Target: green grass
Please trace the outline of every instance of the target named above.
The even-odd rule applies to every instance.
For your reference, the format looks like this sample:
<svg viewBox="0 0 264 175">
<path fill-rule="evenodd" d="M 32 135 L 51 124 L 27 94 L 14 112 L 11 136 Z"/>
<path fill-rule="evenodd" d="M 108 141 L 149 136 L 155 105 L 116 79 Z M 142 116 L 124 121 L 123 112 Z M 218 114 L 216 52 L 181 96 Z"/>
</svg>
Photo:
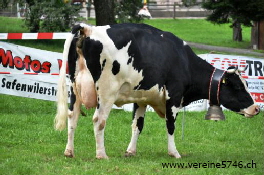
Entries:
<svg viewBox="0 0 264 175">
<path fill-rule="evenodd" d="M 232 30 L 229 26 L 230 24 L 219 25 L 215 25 L 203 19 L 175 19 L 177 20 L 169 19 L 153 19 L 149 20 L 144 20 L 143 22 L 166 31 L 170 31 L 184 40 L 194 42 L 206 44 L 210 45 L 230 47 L 241 48 L 248 48 L 250 45 L 250 27 L 243 27 L 243 42 L 236 42 L 232 41 Z M 8 40 L 8 41 L 16 44 L 45 50 L 49 50 L 58 52 L 62 52 L 63 48 L 63 40 Z M 22 19 L 4 17 L 0 17 L 1 24 L 0 25 L 0 32 L 29 32 L 26 28 Z M 211 52 L 207 50 L 193 49 L 198 54 Z M 82 19 L 80 20 L 94 25 L 95 21 L 92 17 L 87 21 Z"/>
<path fill-rule="evenodd" d="M 131 113 L 117 110 L 112 111 L 107 122 L 105 137 L 106 150 L 110 160 L 95 160 L 95 143 L 91 118 L 94 110 L 86 111 L 88 117 L 81 117 L 76 131 L 75 144 L 75 158 L 71 159 L 63 157 L 67 136 L 67 131 L 58 132 L 53 129 L 53 122 L 56 109 L 55 103 L 46 101 L 16 97 L 4 95 L 0 95 L 0 174 L 99 174 L 212 174 L 263 174 L 263 154 L 263 112 L 259 115 L 252 119 L 246 119 L 232 112 L 224 112 L 228 120 L 219 122 L 206 121 L 202 118 L 206 112 L 186 112 L 185 121 L 184 140 L 180 139 L 182 134 L 181 128 L 182 112 L 178 118 L 175 138 L 178 150 L 182 155 L 183 159 L 175 159 L 167 156 L 167 144 L 165 122 L 154 113 L 147 113 L 145 127 L 138 143 L 138 154 L 134 157 L 128 158 L 122 157 L 129 143 L 131 132 Z M 227 26 L 215 26 L 203 20 L 183 20 L 157 19 L 144 21 L 145 22 L 162 29 L 172 32 L 187 41 L 199 42 L 207 44 L 229 46 L 230 42 L 237 47 L 243 48 L 247 46 L 247 41 L 241 46 L 231 42 L 231 29 Z M 241 161 L 245 164 L 254 160 L 257 168 L 251 169 L 231 167 L 226 169 L 208 168 L 183 168 L 162 168 L 161 163 L 205 163 L 209 162 L 218 163 L 222 161 Z M 16 44 L 48 50 L 62 52 L 64 40 L 8 40 Z M 22 19 L 0 17 L 0 32 L 28 32 L 23 26 Z M 198 54 L 208 52 L 201 50 L 194 50 Z M 93 18 L 90 22 L 94 22 Z"/>
<path fill-rule="evenodd" d="M 59 52 L 62 53 L 63 51 L 64 44 L 65 40 L 48 40 L 44 39 L 42 40 L 7 40 L 7 42 L 12 43 L 18 45 L 34 48 L 38 49 L 51 51 L 55 52 Z"/>
<path fill-rule="evenodd" d="M 228 27 L 232 24 L 215 25 L 209 22 L 204 19 L 174 19 L 176 20 L 170 19 L 157 19 L 153 20 L 145 20 L 144 23 L 148 24 L 163 30 L 172 32 L 174 34 L 186 41 L 188 41 L 200 43 L 217 46 L 232 47 L 239 48 L 243 48 L 247 49 L 250 45 L 250 41 L 251 29 L 250 27 L 243 27 L 243 42 L 236 42 L 232 41 L 232 28 Z"/>
<path fill-rule="evenodd" d="M 131 131 L 131 113 L 117 110 L 112 111 L 108 120 L 105 135 L 105 141 L 107 153 L 110 158 L 109 160 L 95 160 L 95 142 L 91 117 L 94 110 L 86 111 L 88 117 L 81 117 L 76 131 L 75 144 L 75 158 L 71 159 L 63 157 L 67 136 L 67 131 L 58 132 L 53 129 L 53 122 L 56 109 L 55 103 L 46 101 L 16 97 L 4 95 L 0 95 L 0 174 L 108 174 L 226 174 L 255 174 L 260 175 L 264 174 L 263 145 L 263 112 L 254 118 L 246 119 L 232 112 L 224 112 L 228 120 L 219 122 L 205 121 L 203 117 L 205 112 L 188 112 L 185 116 L 184 140 L 180 139 L 182 134 L 181 128 L 182 112 L 178 118 L 175 138 L 178 150 L 182 155 L 183 159 L 175 159 L 167 156 L 167 144 L 165 122 L 154 113 L 147 113 L 145 127 L 139 139 L 138 146 L 138 152 L 135 157 L 125 158 L 123 155 L 129 143 Z M 149 20 L 145 22 L 165 30 L 170 31 L 187 41 L 200 42 L 205 43 L 210 42 L 214 45 L 218 42 L 226 45 L 231 37 L 228 26 L 222 32 L 222 26 L 214 26 L 203 20 L 169 20 Z M 177 169 L 171 168 L 162 168 L 161 163 L 205 163 L 209 162 L 218 163 L 229 161 L 243 161 L 243 164 L 254 161 L 258 167 L 253 169 L 241 169 L 234 167 L 223 169 L 211 168 L 207 169 L 203 168 L 198 169 L 194 168 Z M 64 40 L 11 40 L 16 44 L 48 50 L 62 52 Z M 22 19 L 0 17 L 0 32 L 28 32 L 23 26 Z M 246 47 L 246 44 L 234 47 Z M 216 35 L 212 30 L 219 30 Z M 203 53 L 204 51 L 196 50 L 196 52 Z M 210 32 L 203 31 L 210 29 Z"/>
<path fill-rule="evenodd" d="M 2 40 L 5 41 L 19 45 L 35 48 L 45 50 L 53 51 L 58 52 L 62 52 L 63 50 L 64 40 Z M 0 15 L 0 33 L 21 33 L 25 32 L 24 33 L 30 32 L 29 31 L 24 24 L 24 23 L 23 19 L 10 17 L 1 17 Z"/>
<path fill-rule="evenodd" d="M 9 17 L 4 17 L 0 16 L 0 32 L 4 33 L 6 32 L 13 33 L 28 32 L 28 29 L 25 27 L 24 22 L 23 20 L 19 18 Z"/>
<path fill-rule="evenodd" d="M 75 158 L 65 158 L 63 155 L 67 138 L 66 131 L 58 132 L 53 129 L 53 122 L 56 109 L 55 103 L 46 101 L 3 95 L 0 95 L 0 174 L 79 174 L 153 174 L 217 174 L 232 175 L 243 174 L 260 175 L 264 174 L 263 167 L 264 162 L 263 157 L 263 112 L 257 116 L 251 119 L 247 119 L 237 114 L 230 112 L 224 112 L 226 116 L 227 120 L 218 122 L 208 121 L 204 120 L 204 112 L 188 112 L 185 114 L 184 133 L 184 140 L 181 139 L 182 132 L 181 125 L 183 113 L 178 116 L 176 127 L 177 127 L 175 137 L 178 151 L 184 156 L 180 159 L 171 158 L 167 154 L 167 139 L 164 119 L 159 118 L 155 113 L 148 112 L 146 116 L 144 129 L 138 141 L 138 151 L 136 157 L 125 158 L 123 155 L 129 143 L 131 131 L 131 113 L 118 110 L 112 110 L 106 126 L 105 138 L 106 150 L 110 160 L 99 160 L 95 159 L 95 141 L 93 133 L 93 128 L 91 119 L 93 111 L 86 111 L 88 117 L 80 117 L 75 139 Z M 211 168 L 162 168 L 161 163 L 209 163 L 221 163 L 221 161 L 242 161 L 243 166 L 253 160 L 256 165 L 256 169 L 231 167 L 223 169 Z"/>
</svg>

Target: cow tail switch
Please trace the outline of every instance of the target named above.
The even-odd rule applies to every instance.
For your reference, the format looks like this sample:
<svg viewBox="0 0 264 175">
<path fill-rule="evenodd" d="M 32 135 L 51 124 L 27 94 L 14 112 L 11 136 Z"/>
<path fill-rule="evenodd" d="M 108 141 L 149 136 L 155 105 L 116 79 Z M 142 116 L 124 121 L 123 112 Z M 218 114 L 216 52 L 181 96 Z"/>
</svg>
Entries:
<svg viewBox="0 0 264 175">
<path fill-rule="evenodd" d="M 60 71 L 59 79 L 58 83 L 57 100 L 57 113 L 55 119 L 55 129 L 58 130 L 63 130 L 66 126 L 66 122 L 68 115 L 68 97 L 67 92 L 68 94 L 66 83 L 66 63 L 68 59 L 69 50 L 71 45 L 71 43 L 75 35 L 81 27 L 80 28 L 80 25 L 73 27 L 72 32 L 66 39 L 64 45 L 63 56 L 63 60 L 62 65 Z M 78 30 L 77 28 L 78 26 Z"/>
<path fill-rule="evenodd" d="M 74 34 L 70 34 L 66 39 L 64 45 L 63 56 L 63 60 L 62 65 L 60 71 L 59 79 L 58 83 L 57 100 L 57 113 L 55 119 L 55 129 L 58 130 L 63 130 L 66 126 L 66 120 L 68 116 L 68 99 L 66 81 L 66 63 L 68 59 L 68 57 L 70 46 L 74 36 Z"/>
</svg>

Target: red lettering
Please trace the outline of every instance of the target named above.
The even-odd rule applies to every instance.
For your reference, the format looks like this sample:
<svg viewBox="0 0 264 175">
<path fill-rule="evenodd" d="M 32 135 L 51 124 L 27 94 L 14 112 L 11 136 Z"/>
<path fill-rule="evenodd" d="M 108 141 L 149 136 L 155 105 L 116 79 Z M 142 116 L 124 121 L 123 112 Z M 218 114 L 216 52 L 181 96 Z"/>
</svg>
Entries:
<svg viewBox="0 0 264 175">
<path fill-rule="evenodd" d="M 7 67 L 14 68 L 14 65 L 18 70 L 22 70 L 24 69 L 27 71 L 33 71 L 36 73 L 41 73 L 39 72 L 46 73 L 50 73 L 51 63 L 47 61 L 42 63 L 38 60 L 34 60 L 32 61 L 30 56 L 29 55 L 25 55 L 24 59 L 18 56 L 16 56 L 13 58 L 12 52 L 11 50 L 7 50 L 5 51 L 4 49 L 0 48 L 0 65 L 2 62 L 3 67 Z M 61 68 L 61 65 L 62 61 L 60 60 L 58 60 Z M 68 72 L 68 67 L 67 69 L 67 74 Z"/>
<path fill-rule="evenodd" d="M 213 58 L 211 64 L 212 65 L 214 66 L 216 62 L 220 62 L 220 58 Z"/>
<path fill-rule="evenodd" d="M 251 94 L 253 98 L 256 102 L 264 103 L 264 94 L 262 93 L 257 93 L 251 92 Z"/>
<path fill-rule="evenodd" d="M 35 73 L 39 73 L 41 69 L 41 65 L 40 61 L 36 60 L 33 60 L 31 63 L 31 68 Z"/>
<path fill-rule="evenodd" d="M 239 65 L 239 67 L 243 68 L 247 66 L 246 60 L 240 60 Z M 241 74 L 242 76 L 247 74 L 244 73 L 246 72 L 245 71 L 241 72 Z M 248 68 L 247 67 L 247 69 L 248 69 Z"/>
<path fill-rule="evenodd" d="M 17 55 L 14 59 L 14 63 L 16 68 L 19 70 L 23 70 L 24 69 L 24 65 L 22 59 L 19 57 Z"/>
<path fill-rule="evenodd" d="M 62 64 L 62 60 L 60 59 L 58 59 L 59 71 L 61 68 Z M 67 61 L 66 66 L 66 73 L 69 74 L 68 63 Z"/>
<path fill-rule="evenodd" d="M 236 59 L 232 59 L 232 63 L 229 64 L 229 66 L 233 66 L 238 67 L 238 60 Z"/>
<path fill-rule="evenodd" d="M 10 68 L 14 68 L 13 58 L 12 53 L 12 51 L 8 50 L 7 49 L 6 53 L 4 49 L 0 49 L 0 63 L 2 63 L 3 67 L 7 67 L 9 65 Z"/>
<path fill-rule="evenodd" d="M 31 59 L 30 60 L 31 57 L 27 55 L 26 55 L 24 59 L 25 70 L 26 69 L 28 71 L 30 71 L 30 67 Z"/>
<path fill-rule="evenodd" d="M 231 62 L 228 58 L 224 58 L 222 61 L 221 65 L 223 66 L 221 68 L 225 70 L 226 69 L 230 66 L 231 66 Z"/>
<path fill-rule="evenodd" d="M 50 73 L 50 71 L 51 63 L 49 62 L 44 62 L 42 65 L 42 67 L 41 72 L 44 73 Z"/>
</svg>

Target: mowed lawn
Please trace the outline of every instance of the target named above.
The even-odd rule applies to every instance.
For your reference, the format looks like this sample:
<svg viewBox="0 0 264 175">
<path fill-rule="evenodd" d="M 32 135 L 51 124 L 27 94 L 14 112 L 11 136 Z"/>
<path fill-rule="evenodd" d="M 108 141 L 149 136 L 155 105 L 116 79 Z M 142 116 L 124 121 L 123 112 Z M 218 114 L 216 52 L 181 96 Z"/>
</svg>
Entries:
<svg viewBox="0 0 264 175">
<path fill-rule="evenodd" d="M 182 156 L 181 160 L 167 156 L 167 139 L 165 121 L 152 112 L 146 113 L 145 126 L 139 139 L 137 156 L 128 158 L 123 156 L 130 140 L 131 134 L 131 112 L 126 112 L 119 110 L 112 110 L 106 126 L 105 138 L 106 150 L 110 160 L 95 160 L 95 143 L 92 120 L 93 110 L 86 111 L 87 117 L 80 117 L 75 137 L 75 158 L 65 158 L 63 154 L 67 139 L 67 131 L 58 132 L 53 129 L 53 122 L 56 110 L 56 102 L 51 102 L 4 95 L 0 95 L 0 174 L 27 174 L 79 174 L 155 174 L 182 174 L 186 175 L 199 174 L 231 174 L 235 175 L 240 174 L 264 174 L 264 147 L 263 112 L 254 118 L 248 119 L 232 112 L 225 112 L 227 120 L 218 122 L 204 120 L 205 112 L 186 112 L 184 120 L 184 136 L 182 140 L 182 123 L 183 113 L 181 112 L 178 117 L 175 135 L 178 150 Z M 164 30 L 170 31 L 187 41 L 199 42 L 207 44 L 245 48 L 249 45 L 249 29 L 245 29 L 245 41 L 241 45 L 231 41 L 232 30 L 227 25 L 221 26 L 213 25 L 203 20 L 149 20 L 143 21 Z M 48 50 L 62 52 L 64 40 L 40 40 L 36 41 L 30 40 L 12 40 L 16 44 Z M 23 21 L 15 19 L 3 21 L 1 17 L 0 32 L 27 32 L 26 28 L 21 28 Z M 162 163 L 184 163 L 185 168 L 163 168 Z M 209 164 L 211 168 L 195 167 L 189 168 L 188 165 L 205 164 Z M 217 163 L 230 165 L 229 168 L 212 168 Z M 252 168 L 243 168 L 248 163 Z"/>
<path fill-rule="evenodd" d="M 187 41 L 206 44 L 209 45 L 240 48 L 247 49 L 250 47 L 251 28 L 242 26 L 242 32 L 243 42 L 237 42 L 232 40 L 233 31 L 230 27 L 231 23 L 229 24 L 224 24 L 220 25 L 214 24 L 204 19 L 156 19 L 154 20 L 144 20 L 144 23 L 148 24 L 165 31 L 169 31 L 184 40 Z"/>
<path fill-rule="evenodd" d="M 246 49 L 250 47 L 251 27 L 243 27 L 242 33 L 243 37 L 243 42 L 236 42 L 232 40 L 232 28 L 229 28 L 231 24 L 215 25 L 203 19 L 152 19 L 142 21 L 142 23 L 145 23 L 165 31 L 171 32 L 182 39 L 186 41 L 194 42 L 211 45 L 229 47 L 241 48 Z M 10 40 L 8 41 L 20 45 L 24 45 L 30 47 L 53 51 L 62 52 L 64 40 Z M 0 32 L 29 32 L 25 25 L 23 20 L 21 19 L 4 17 L 0 17 L 0 21 L 3 21 L 0 24 Z M 207 51 L 194 49 L 197 54 L 207 53 L 211 51 Z M 95 24 L 94 19 L 90 19 L 86 22 L 90 24 Z"/>
<path fill-rule="evenodd" d="M 159 118 L 155 113 L 148 112 L 146 115 L 145 127 L 138 141 L 138 151 L 136 156 L 128 158 L 123 156 L 129 142 L 131 131 L 131 112 L 125 112 L 121 110 L 112 110 L 106 126 L 105 138 L 106 150 L 110 160 L 99 160 L 95 159 L 95 141 L 93 133 L 92 116 L 93 110 L 89 111 L 84 110 L 88 117 L 80 117 L 75 139 L 75 158 L 67 158 L 62 155 L 64 151 L 67 138 L 67 134 L 66 130 L 60 132 L 53 130 L 53 122 L 56 109 L 56 102 L 51 102 L 4 95 L 0 95 L 0 175 L 23 174 L 23 175 L 36 174 L 118 174 L 182 174 L 186 175 L 199 174 L 231 174 L 235 175 L 242 174 L 254 174 L 263 175 L 263 154 L 263 112 L 254 118 L 248 119 L 232 112 L 225 112 L 226 120 L 217 122 L 204 120 L 204 116 L 205 112 L 189 112 L 185 113 L 184 121 L 184 137 L 182 140 L 182 124 L 183 112 L 180 113 L 177 120 L 177 125 L 175 137 L 178 151 L 183 155 L 181 159 L 172 158 L 167 155 L 167 139 L 164 119 Z M 184 165 L 199 163 L 204 163 L 211 164 L 211 168 L 205 168 L 196 166 L 196 168 L 163 168 L 161 163 L 184 163 Z M 229 168 L 213 168 L 212 163 L 218 163 L 222 165 L 222 161 L 233 161 Z M 244 168 L 248 163 L 251 168 Z"/>
</svg>

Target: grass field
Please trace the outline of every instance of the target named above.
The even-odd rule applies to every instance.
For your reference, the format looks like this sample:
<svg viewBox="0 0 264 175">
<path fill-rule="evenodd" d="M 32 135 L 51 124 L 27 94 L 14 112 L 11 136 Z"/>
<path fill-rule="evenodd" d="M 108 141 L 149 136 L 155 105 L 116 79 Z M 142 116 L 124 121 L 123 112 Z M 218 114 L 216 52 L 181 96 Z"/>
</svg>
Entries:
<svg viewBox="0 0 264 175">
<path fill-rule="evenodd" d="M 236 42 L 232 41 L 232 30 L 229 26 L 230 24 L 219 25 L 215 25 L 203 19 L 175 19 L 177 20 L 169 19 L 153 19 L 151 20 L 144 20 L 143 22 L 166 31 L 169 31 L 186 41 L 201 43 L 210 45 L 230 47 L 241 48 L 248 48 L 250 45 L 250 27 L 243 27 L 243 42 Z M 53 51 L 62 52 L 63 46 L 63 40 L 10 40 L 8 41 L 19 45 L 23 45 L 27 46 L 46 50 L 50 49 Z M 0 25 L 0 32 L 29 32 L 26 28 L 22 19 L 2 17 L 0 17 L 1 24 Z M 197 54 L 201 54 L 211 52 L 207 50 L 202 50 L 194 49 Z M 88 19 L 87 23 L 95 24 L 94 19 Z"/>
<path fill-rule="evenodd" d="M 61 132 L 53 130 L 53 121 L 56 109 L 55 103 L 46 101 L 2 95 L 0 95 L 0 175 L 21 174 L 102 174 L 179 174 L 190 175 L 194 174 L 235 175 L 240 174 L 263 175 L 263 154 L 263 112 L 254 118 L 250 119 L 246 119 L 239 115 L 231 112 L 225 112 L 227 120 L 218 122 L 209 121 L 203 120 L 205 112 L 188 112 L 185 114 L 184 133 L 184 140 L 182 140 L 182 123 L 183 112 L 178 116 L 176 133 L 175 137 L 178 151 L 184 156 L 180 159 L 176 159 L 172 158 L 167 155 L 167 144 L 165 122 L 154 113 L 149 112 L 146 114 L 145 127 L 139 139 L 138 146 L 138 151 L 136 157 L 125 158 L 123 155 L 129 143 L 131 131 L 131 113 L 113 109 L 108 120 L 105 135 L 106 150 L 110 159 L 108 160 L 99 160 L 95 159 L 95 141 L 93 133 L 93 128 L 91 119 L 93 111 L 86 111 L 88 117 L 81 117 L 76 131 L 75 146 L 75 158 L 65 158 L 63 155 L 67 138 L 66 130 Z M 161 163 L 183 163 L 187 164 L 196 163 L 222 163 L 222 161 L 227 161 L 238 162 L 227 168 L 163 168 Z M 247 163 L 252 163 L 252 159 L 255 164 L 251 165 L 255 168 L 240 168 L 236 166 L 240 160 L 244 167 Z"/>
<path fill-rule="evenodd" d="M 250 41 L 251 27 L 243 27 L 242 32 L 243 38 L 243 42 L 234 42 L 232 39 L 232 28 L 228 27 L 232 24 L 215 25 L 209 22 L 204 19 L 175 19 L 177 20 L 169 19 L 157 19 L 153 20 L 146 20 L 143 22 L 163 30 L 172 32 L 172 33 L 186 41 L 188 41 L 200 43 L 217 46 L 219 46 L 241 48 L 247 49 L 250 45 Z"/>
<path fill-rule="evenodd" d="M 105 135 L 106 150 L 110 160 L 95 160 L 95 142 L 91 117 L 94 110 L 86 111 L 88 117 L 81 117 L 76 131 L 75 144 L 75 158 L 71 159 L 63 157 L 67 136 L 66 130 L 58 132 L 53 129 L 53 124 L 56 108 L 55 103 L 46 101 L 9 96 L 0 94 L 0 175 L 19 174 L 23 175 L 34 174 L 86 174 L 178 174 L 189 175 L 198 174 L 221 175 L 236 174 L 264 175 L 264 141 L 263 112 L 254 118 L 246 119 L 236 113 L 225 111 L 227 121 L 216 122 L 203 120 L 205 112 L 189 112 L 185 113 L 184 132 L 184 138 L 182 141 L 182 124 L 183 112 L 178 116 L 176 133 L 175 137 L 178 151 L 182 154 L 182 159 L 175 159 L 167 156 L 167 143 L 165 121 L 161 119 L 154 113 L 146 113 L 145 127 L 139 139 L 137 156 L 128 158 L 123 156 L 129 142 L 131 133 L 131 113 L 113 109 L 108 120 Z M 220 32 L 228 32 L 219 30 L 219 34 L 203 31 L 217 26 L 213 26 L 205 21 L 181 20 L 176 20 L 150 20 L 145 22 L 160 28 L 173 32 L 188 41 L 207 43 L 212 41 L 212 45 L 218 45 L 214 41 L 227 45 L 231 36 Z M 13 40 L 16 44 L 48 50 L 62 52 L 64 40 L 53 40 L 25 41 Z M 198 163 L 222 163 L 222 161 L 230 161 L 234 163 L 228 168 L 163 168 L 161 163 L 183 163 L 187 164 Z M 24 22 L 15 18 L 7 19 L 0 16 L 0 32 L 28 32 L 22 26 Z M 252 163 L 252 159 L 254 163 L 253 168 L 239 168 L 238 165 Z M 206 38 L 203 42 L 197 34 L 197 28 Z M 196 50 L 196 53 L 206 53 L 206 51 Z M 233 47 L 246 47 L 247 43 L 242 45 Z M 209 25 L 202 29 L 200 25 Z M 217 36 L 217 40 L 209 39 Z"/>
</svg>

